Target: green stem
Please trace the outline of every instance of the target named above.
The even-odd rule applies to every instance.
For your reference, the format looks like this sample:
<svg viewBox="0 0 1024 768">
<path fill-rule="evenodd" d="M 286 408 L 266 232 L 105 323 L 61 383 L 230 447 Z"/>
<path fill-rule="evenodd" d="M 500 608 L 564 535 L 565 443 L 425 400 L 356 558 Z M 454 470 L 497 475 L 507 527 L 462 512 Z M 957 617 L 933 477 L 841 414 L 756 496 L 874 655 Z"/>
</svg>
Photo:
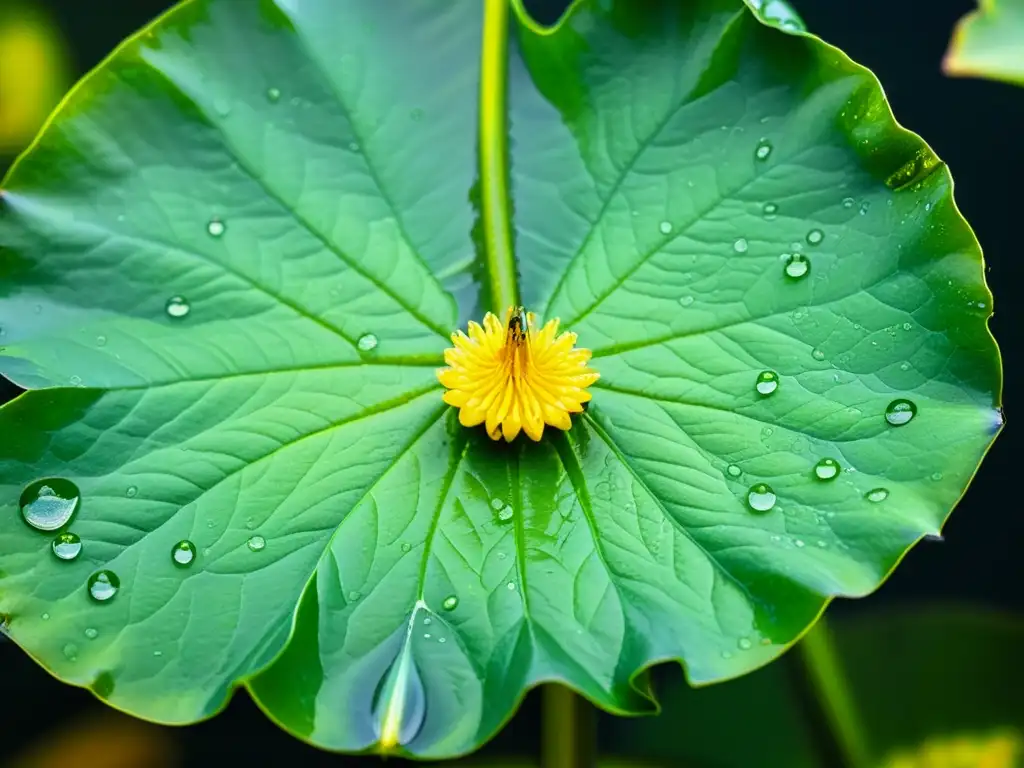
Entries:
<svg viewBox="0 0 1024 768">
<path fill-rule="evenodd" d="M 831 632 L 823 615 L 798 646 L 810 685 L 825 718 L 834 736 L 847 768 L 866 768 L 871 765 L 870 754 L 855 702 L 850 691 L 842 664 L 837 655 Z"/>
<path fill-rule="evenodd" d="M 548 684 L 542 687 L 542 745 L 541 768 L 593 768 L 596 764 L 597 755 L 596 742 L 596 711 L 587 701 L 568 688 L 558 684 Z"/>
<path fill-rule="evenodd" d="M 508 0 L 484 0 L 484 15 L 482 44 L 478 143 L 480 168 L 481 211 L 491 310 L 503 317 L 505 308 L 517 304 L 517 285 L 508 198 L 508 154 L 506 104 L 509 4 Z"/>
</svg>

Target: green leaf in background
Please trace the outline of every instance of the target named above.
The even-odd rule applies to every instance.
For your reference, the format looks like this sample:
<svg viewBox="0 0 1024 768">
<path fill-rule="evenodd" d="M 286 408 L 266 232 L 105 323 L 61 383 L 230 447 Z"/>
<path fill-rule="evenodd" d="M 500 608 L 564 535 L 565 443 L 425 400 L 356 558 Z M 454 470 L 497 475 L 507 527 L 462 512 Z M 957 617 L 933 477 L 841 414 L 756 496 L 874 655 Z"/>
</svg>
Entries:
<svg viewBox="0 0 1024 768">
<path fill-rule="evenodd" d="M 980 0 L 978 9 L 962 18 L 957 25 L 943 63 L 945 73 L 955 76 L 982 77 L 1024 86 L 1024 0 Z"/>
<path fill-rule="evenodd" d="M 1018 730 L 1024 719 L 1024 701 L 1019 695 L 1024 672 L 1017 660 L 1024 637 L 1024 624 L 1017 617 L 955 608 L 893 611 L 829 621 L 842 674 L 849 689 L 875 765 L 909 768 L 990 764 L 947 762 L 900 763 L 895 759 L 961 740 L 982 742 L 1016 732 L 1017 754 L 1024 759 L 1024 742 Z M 676 675 L 656 688 L 664 710 L 658 718 L 630 719 L 601 718 L 602 752 L 674 766 L 729 768 L 814 768 L 822 764 L 794 674 L 787 664 L 776 664 L 740 679 L 706 689 L 692 690 Z"/>
<path fill-rule="evenodd" d="M 186 723 L 214 714 L 242 682 L 273 720 L 312 744 L 336 750 L 384 749 L 433 759 L 470 751 L 498 730 L 530 686 L 559 679 L 615 714 L 652 711 L 645 668 L 677 658 L 699 685 L 742 675 L 780 656 L 835 597 L 870 593 L 921 536 L 938 531 L 1001 425 L 999 357 L 985 324 L 992 310 L 977 243 L 953 204 L 950 175 L 920 139 L 895 124 L 873 76 L 821 41 L 762 22 L 740 0 L 579 2 L 556 29 L 538 29 L 517 5 L 357 0 L 191 0 L 127 43 L 81 86 L 4 184 L 0 222 L 0 371 L 31 391 L 1 409 L 0 606 L 15 640 L 63 681 L 89 686 L 110 704 L 155 721 Z M 450 331 L 517 294 L 541 318 L 560 317 L 593 352 L 602 377 L 572 431 L 504 445 L 456 424 L 435 377 Z"/>
</svg>

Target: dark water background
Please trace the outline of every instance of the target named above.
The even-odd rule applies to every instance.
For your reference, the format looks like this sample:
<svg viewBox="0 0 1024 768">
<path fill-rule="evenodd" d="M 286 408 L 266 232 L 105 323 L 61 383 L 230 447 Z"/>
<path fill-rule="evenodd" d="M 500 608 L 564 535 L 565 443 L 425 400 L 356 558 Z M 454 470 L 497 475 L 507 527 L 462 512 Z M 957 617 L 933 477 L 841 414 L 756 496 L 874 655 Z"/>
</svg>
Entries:
<svg viewBox="0 0 1024 768">
<path fill-rule="evenodd" d="M 995 294 L 993 332 L 1002 346 L 1006 376 L 1007 426 L 945 530 L 945 542 L 919 544 L 877 594 L 861 601 L 836 603 L 833 613 L 865 615 L 881 609 L 962 602 L 1024 614 L 1024 559 L 1018 549 L 1024 542 L 1024 474 L 1015 455 L 1024 455 L 1013 394 L 1021 390 L 1021 337 L 1024 326 L 1024 252 L 1024 204 L 1019 186 L 1024 180 L 1024 88 L 976 80 L 951 79 L 941 74 L 940 63 L 956 19 L 973 8 L 973 0 L 793 0 L 809 28 L 876 72 L 901 123 L 923 136 L 950 167 L 956 181 L 956 200 L 980 239 L 990 271 L 988 278 Z M 357 765 L 364 760 L 321 754 L 272 727 L 244 695 L 238 695 L 225 712 L 210 722 L 171 732 L 185 766 L 221 765 L 224 761 L 252 765 Z M 47 737 L 82 714 L 102 707 L 89 693 L 58 684 L 10 642 L 0 645 L 5 711 L 0 723 L 0 766 L 27 745 Z M 40 0 L 39 4 L 50 9 L 71 46 L 76 73 L 82 74 L 94 66 L 122 39 L 172 4 L 166 0 Z M 539 696 L 532 694 L 513 721 L 480 755 L 535 754 L 539 743 Z M 553 21 L 566 3 L 557 0 L 526 2 L 540 20 Z M 16 392 L 0 378 L 0 403 Z"/>
</svg>

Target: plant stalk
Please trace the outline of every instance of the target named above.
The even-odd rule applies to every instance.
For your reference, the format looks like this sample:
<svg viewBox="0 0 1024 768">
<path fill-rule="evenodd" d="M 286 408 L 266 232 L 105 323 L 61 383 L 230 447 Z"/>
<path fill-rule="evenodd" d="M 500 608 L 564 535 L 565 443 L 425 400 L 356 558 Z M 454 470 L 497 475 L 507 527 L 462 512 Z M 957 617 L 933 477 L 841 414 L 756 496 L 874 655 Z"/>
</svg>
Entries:
<svg viewBox="0 0 1024 768">
<path fill-rule="evenodd" d="M 482 41 L 478 139 L 481 213 L 490 309 L 501 317 L 507 307 L 517 304 L 517 276 L 512 240 L 508 191 L 508 151 L 506 110 L 509 4 L 508 0 L 484 0 L 484 16 Z"/>
<path fill-rule="evenodd" d="M 832 733 L 837 750 L 842 758 L 846 768 L 867 768 L 871 765 L 870 754 L 856 705 L 851 694 L 842 664 L 838 657 L 830 628 L 823 615 L 798 645 L 798 649 L 807 677 L 807 681 L 827 725 Z"/>
<path fill-rule="evenodd" d="M 597 763 L 596 730 L 596 711 L 590 703 L 567 687 L 555 683 L 544 685 L 542 689 L 542 745 L 541 768 L 594 768 Z"/>
</svg>

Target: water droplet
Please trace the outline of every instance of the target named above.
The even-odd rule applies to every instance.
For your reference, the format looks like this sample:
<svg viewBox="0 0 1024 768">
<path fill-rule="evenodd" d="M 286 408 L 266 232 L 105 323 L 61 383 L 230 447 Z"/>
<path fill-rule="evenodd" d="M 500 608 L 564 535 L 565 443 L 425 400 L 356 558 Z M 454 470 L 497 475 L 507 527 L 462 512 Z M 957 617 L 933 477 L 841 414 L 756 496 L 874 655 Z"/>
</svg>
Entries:
<svg viewBox="0 0 1024 768">
<path fill-rule="evenodd" d="M 838 475 L 841 469 L 839 462 L 835 459 L 826 457 L 818 461 L 814 468 L 815 475 L 819 480 L 828 481 L 834 480 Z"/>
<path fill-rule="evenodd" d="M 101 347 L 106 345 L 107 341 L 107 337 L 103 335 L 98 335 L 96 338 L 96 344 Z"/>
<path fill-rule="evenodd" d="M 771 220 L 776 218 L 778 211 L 778 205 L 772 202 L 764 203 L 763 210 L 763 215 L 765 219 Z"/>
<path fill-rule="evenodd" d="M 403 542 L 401 545 L 401 550 L 403 553 L 407 553 L 411 551 L 411 544 L 407 542 Z"/>
<path fill-rule="evenodd" d="M 797 253 L 787 254 L 785 259 L 784 270 L 786 276 L 793 279 L 800 279 L 805 277 L 810 270 L 810 261 L 807 256 Z"/>
<path fill-rule="evenodd" d="M 904 331 L 910 331 L 912 328 L 912 324 L 909 322 L 905 322 L 902 327 Z"/>
<path fill-rule="evenodd" d="M 933 472 L 930 477 L 932 481 L 936 482 L 941 481 L 943 477 L 942 473 L 938 472 Z"/>
<path fill-rule="evenodd" d="M 357 342 L 358 349 L 363 352 L 372 352 L 378 345 L 378 339 L 373 333 L 367 333 L 360 337 Z"/>
<path fill-rule="evenodd" d="M 186 317 L 189 313 L 191 308 L 187 300 L 181 296 L 174 296 L 167 300 L 165 307 L 166 312 L 171 318 L 180 319 Z"/>
<path fill-rule="evenodd" d="M 731 659 L 733 654 L 730 651 L 724 650 L 720 653 L 723 659 Z"/>
<path fill-rule="evenodd" d="M 859 214 L 863 216 L 867 213 L 870 205 L 871 204 L 867 201 L 862 202 L 859 210 Z"/>
<path fill-rule="evenodd" d="M 254 552 L 262 551 L 266 546 L 266 542 L 265 538 L 259 535 L 254 535 L 247 540 L 247 545 L 250 550 Z"/>
<path fill-rule="evenodd" d="M 194 562 L 196 557 L 196 547 L 190 540 L 181 540 L 173 546 L 171 554 L 173 563 L 177 566 L 183 568 L 191 566 Z"/>
<path fill-rule="evenodd" d="M 50 614 L 45 612 L 41 615 L 41 619 L 44 621 L 48 621 L 50 618 Z"/>
<path fill-rule="evenodd" d="M 747 502 L 750 509 L 756 512 L 767 512 L 773 509 L 777 501 L 777 497 L 772 488 L 768 484 L 760 483 L 751 487 L 748 492 L 747 498 Z"/>
<path fill-rule="evenodd" d="M 99 634 L 98 630 L 94 628 L 90 627 L 85 629 L 84 632 L 85 637 L 91 640 L 93 640 L 97 638 Z"/>
<path fill-rule="evenodd" d="M 161 657 L 163 656 L 163 652 L 159 650 L 154 650 L 152 654 L 155 657 Z"/>
<path fill-rule="evenodd" d="M 497 513 L 498 520 L 501 522 L 508 522 L 512 519 L 513 515 L 513 510 L 511 506 L 503 506 Z"/>
<path fill-rule="evenodd" d="M 443 600 L 442 606 L 445 610 L 450 611 L 455 609 L 458 605 L 458 598 L 454 595 L 450 595 Z"/>
<path fill-rule="evenodd" d="M 78 652 L 78 646 L 73 643 L 68 643 L 63 648 L 63 653 L 66 659 L 73 662 L 77 660 Z"/>
<path fill-rule="evenodd" d="M 734 464 L 730 464 L 727 468 L 727 474 L 732 477 L 739 477 L 742 472 L 740 467 Z"/>
<path fill-rule="evenodd" d="M 896 399 L 889 403 L 885 411 L 885 417 L 887 422 L 893 426 L 901 426 L 907 424 L 913 419 L 917 411 L 917 407 L 912 401 L 904 399 Z"/>
<path fill-rule="evenodd" d="M 359 152 L 360 147 L 358 143 L 354 141 L 353 141 L 349 143 L 348 147 L 350 151 L 355 152 Z"/>
<path fill-rule="evenodd" d="M 851 197 L 847 197 L 843 199 L 842 204 L 844 208 L 852 208 L 855 204 L 855 200 Z"/>
<path fill-rule="evenodd" d="M 362 598 L 362 593 L 357 590 L 352 590 L 348 596 L 350 601 L 355 602 Z"/>
<path fill-rule="evenodd" d="M 773 148 L 770 142 L 766 139 L 762 138 L 758 143 L 755 153 L 756 158 L 761 161 L 766 161 L 769 157 Z"/>
<path fill-rule="evenodd" d="M 491 500 L 490 504 L 492 509 L 496 511 L 500 511 L 505 505 L 505 501 L 501 499 L 496 497 Z"/>
<path fill-rule="evenodd" d="M 55 556 L 60 560 L 69 561 L 76 559 L 82 551 L 82 544 L 80 538 L 77 534 L 70 532 L 64 532 L 56 536 L 52 542 L 52 550 Z"/>
<path fill-rule="evenodd" d="M 802 548 L 805 546 L 805 542 L 803 540 L 799 539 L 795 539 L 794 541 L 794 545 L 798 548 Z"/>
<path fill-rule="evenodd" d="M 750 650 L 752 647 L 752 641 L 748 638 L 744 637 L 739 639 L 737 644 L 740 650 Z"/>
<path fill-rule="evenodd" d="M 733 244 L 733 248 L 736 253 L 743 253 L 747 252 L 749 246 L 748 242 L 745 238 L 741 237 L 735 240 Z"/>
<path fill-rule="evenodd" d="M 757 376 L 755 386 L 757 393 L 762 396 L 768 396 L 774 393 L 778 389 L 779 383 L 779 378 L 776 372 L 769 370 L 761 371 Z"/>
<path fill-rule="evenodd" d="M 82 383 L 82 380 L 80 376 L 76 375 L 72 375 L 69 379 L 69 383 L 73 386 L 79 387 Z"/>
<path fill-rule="evenodd" d="M 390 667 L 376 690 L 371 710 L 371 716 L 376 737 L 384 750 L 407 744 L 419 733 L 426 716 L 426 699 L 424 687 L 412 656 L 410 644 L 406 643 L 402 651 Z"/>
<path fill-rule="evenodd" d="M 208 233 L 213 237 L 218 238 L 224 234 L 226 230 L 226 224 L 221 219 L 214 217 L 208 222 L 207 229 Z"/>
<path fill-rule="evenodd" d="M 424 639 L 430 639 L 432 636 L 432 634 L 430 633 L 424 633 L 423 636 Z"/>
<path fill-rule="evenodd" d="M 819 349 L 814 349 L 811 354 L 813 359 L 819 362 L 825 360 L 825 355 L 823 351 Z"/>
<path fill-rule="evenodd" d="M 694 302 L 695 298 L 691 295 L 685 295 L 678 300 L 681 306 L 687 307 L 691 306 Z"/>
<path fill-rule="evenodd" d="M 432 619 L 430 616 L 426 616 L 423 621 L 423 625 L 428 626 L 432 624 Z"/>
<path fill-rule="evenodd" d="M 438 640 L 438 642 L 443 644 L 444 643 L 446 642 L 446 638 L 444 637 L 439 637 Z"/>
<path fill-rule="evenodd" d="M 126 496 L 129 498 L 133 498 L 137 495 L 138 491 L 137 486 L 129 486 L 126 490 Z"/>
<path fill-rule="evenodd" d="M 823 549 L 828 547 L 828 545 L 826 541 L 822 540 L 818 540 L 816 543 L 818 547 Z"/>
<path fill-rule="evenodd" d="M 275 87 L 270 87 L 266 92 L 266 99 L 272 103 L 278 102 L 281 96 L 281 91 Z"/>
<path fill-rule="evenodd" d="M 661 233 L 667 235 L 672 232 L 672 224 L 667 221 L 662 221 L 659 225 L 659 229 Z"/>
<path fill-rule="evenodd" d="M 94 573 L 90 576 L 87 582 L 88 592 L 93 599 L 99 602 L 106 602 L 112 599 L 118 592 L 120 585 L 119 577 L 114 572 L 107 570 L 102 570 Z"/>
<path fill-rule="evenodd" d="M 869 501 L 875 503 L 881 502 L 887 499 L 889 495 L 889 491 L 885 488 L 876 488 L 869 491 L 865 494 L 865 498 Z"/>
<path fill-rule="evenodd" d="M 68 524 L 77 510 L 80 500 L 80 494 L 76 485 L 68 480 L 60 478 L 49 478 L 31 483 L 23 491 L 20 498 L 20 507 L 23 518 L 32 527 L 40 531 L 55 531 Z"/>
<path fill-rule="evenodd" d="M 822 231 L 818 229 L 811 229 L 806 236 L 807 243 L 811 245 L 818 245 L 824 240 L 824 235 Z"/>
</svg>

